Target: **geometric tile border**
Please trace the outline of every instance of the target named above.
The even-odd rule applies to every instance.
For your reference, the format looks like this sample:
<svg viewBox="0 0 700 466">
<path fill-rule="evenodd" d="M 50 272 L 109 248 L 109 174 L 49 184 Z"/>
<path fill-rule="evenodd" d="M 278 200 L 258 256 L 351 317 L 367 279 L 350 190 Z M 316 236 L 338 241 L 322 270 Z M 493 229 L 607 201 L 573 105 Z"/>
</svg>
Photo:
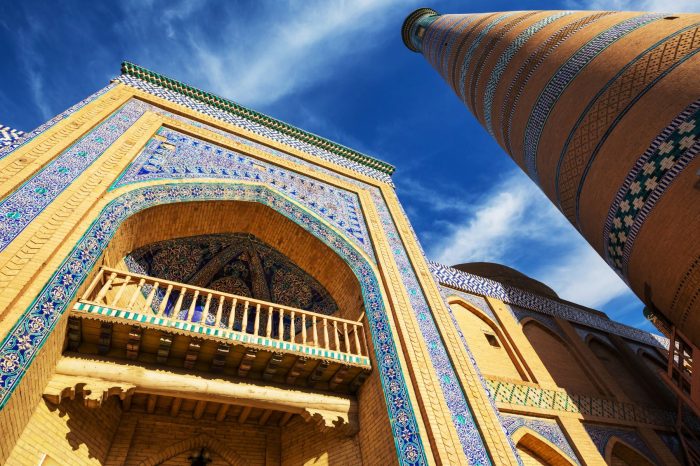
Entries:
<svg viewBox="0 0 700 466">
<path fill-rule="evenodd" d="M 575 464 L 580 464 L 574 452 L 557 422 L 552 420 L 522 416 L 518 415 L 504 414 L 502 416 L 505 429 L 511 437 L 515 433 L 521 428 L 529 428 L 554 444 L 572 460 Z"/>
</svg>

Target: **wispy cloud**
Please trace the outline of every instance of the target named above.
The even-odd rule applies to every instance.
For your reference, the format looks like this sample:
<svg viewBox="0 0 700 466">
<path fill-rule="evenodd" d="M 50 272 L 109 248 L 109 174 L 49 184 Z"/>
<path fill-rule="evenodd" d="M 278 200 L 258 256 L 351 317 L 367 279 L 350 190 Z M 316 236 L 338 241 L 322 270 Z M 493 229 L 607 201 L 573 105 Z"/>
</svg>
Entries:
<svg viewBox="0 0 700 466">
<path fill-rule="evenodd" d="M 17 30 L 16 35 L 17 44 L 22 52 L 19 56 L 19 60 L 26 78 L 34 104 L 44 120 L 51 118 L 54 114 L 45 94 L 45 85 L 43 77 L 45 73 L 43 62 L 41 58 L 41 54 L 36 51 L 37 43 L 40 39 L 42 34 L 39 21 L 29 21 L 29 27 L 26 29 L 21 28 Z"/>
<path fill-rule="evenodd" d="M 676 0 L 672 1 L 664 0 L 572 0 L 567 2 L 568 8 L 579 9 L 606 10 L 652 11 L 663 12 L 696 12 L 700 11 L 700 5 L 697 0 Z"/>
<path fill-rule="evenodd" d="M 467 208 L 468 213 L 447 227 L 446 232 L 428 247 L 429 255 L 436 260 L 448 264 L 475 261 L 499 262 L 515 267 L 552 287 L 562 298 L 593 307 L 600 307 L 614 299 L 631 292 L 624 283 L 580 236 L 531 181 L 521 173 L 514 171 L 491 190 L 484 193 L 482 198 Z M 518 258 L 527 255 L 527 259 L 519 263 Z"/>
</svg>

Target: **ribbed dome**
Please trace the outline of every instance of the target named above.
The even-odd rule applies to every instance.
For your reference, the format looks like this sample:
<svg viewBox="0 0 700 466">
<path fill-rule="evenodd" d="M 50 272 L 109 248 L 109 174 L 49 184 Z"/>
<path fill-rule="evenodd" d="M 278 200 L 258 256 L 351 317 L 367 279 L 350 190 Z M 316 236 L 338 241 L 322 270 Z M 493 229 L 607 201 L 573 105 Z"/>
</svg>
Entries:
<svg viewBox="0 0 700 466">
<path fill-rule="evenodd" d="M 558 295 L 548 286 L 510 267 L 498 263 L 482 262 L 473 262 L 451 266 L 461 271 L 497 281 L 503 284 L 515 287 L 541 295 L 559 299 Z"/>
</svg>

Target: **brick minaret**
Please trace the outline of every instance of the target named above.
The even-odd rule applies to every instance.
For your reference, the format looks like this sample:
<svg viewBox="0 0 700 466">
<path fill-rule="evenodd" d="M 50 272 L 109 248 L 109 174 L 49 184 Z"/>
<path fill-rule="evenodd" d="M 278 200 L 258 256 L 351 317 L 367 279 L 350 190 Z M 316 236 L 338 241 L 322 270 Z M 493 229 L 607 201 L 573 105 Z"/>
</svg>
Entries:
<svg viewBox="0 0 700 466">
<path fill-rule="evenodd" d="M 408 49 L 422 53 L 485 128 L 593 246 L 658 316 L 663 315 L 696 342 L 700 342 L 700 161 L 700 120 L 700 14 L 658 14 L 654 13 L 542 11 L 444 15 L 427 8 L 417 10 L 406 19 L 401 33 Z"/>
</svg>

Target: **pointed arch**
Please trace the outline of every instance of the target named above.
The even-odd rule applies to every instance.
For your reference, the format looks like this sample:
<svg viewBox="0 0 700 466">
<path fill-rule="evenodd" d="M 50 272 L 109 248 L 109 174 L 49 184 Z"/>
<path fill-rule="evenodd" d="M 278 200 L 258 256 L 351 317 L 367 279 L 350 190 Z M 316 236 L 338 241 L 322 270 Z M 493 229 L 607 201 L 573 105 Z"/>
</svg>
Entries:
<svg viewBox="0 0 700 466">
<path fill-rule="evenodd" d="M 568 344 L 558 335 L 539 321 L 530 317 L 526 317 L 521 322 L 523 332 L 552 378 L 558 386 L 573 393 L 601 396 L 602 390 L 594 381 L 585 365 L 576 354 L 571 351 Z"/>
<path fill-rule="evenodd" d="M 655 462 L 650 459 L 644 454 L 634 447 L 617 436 L 612 436 L 608 441 L 606 445 L 604 458 L 607 464 L 613 466 L 654 466 Z"/>
<path fill-rule="evenodd" d="M 452 295 L 447 297 L 448 304 L 452 310 L 460 330 L 469 344 L 470 349 L 482 373 L 488 375 L 523 381 L 529 380 L 500 326 L 489 316 L 481 310 L 459 296 Z"/>
<path fill-rule="evenodd" d="M 517 429 L 512 435 L 512 439 L 520 456 L 523 461 L 524 466 L 537 465 L 560 466 L 576 466 L 576 463 L 571 460 L 566 453 L 556 445 L 533 430 L 525 426 Z"/>
<path fill-rule="evenodd" d="M 237 454 L 233 449 L 203 434 L 198 436 L 189 438 L 172 444 L 150 457 L 140 463 L 140 466 L 154 466 L 160 464 L 169 459 L 185 452 L 198 450 L 202 448 L 206 448 L 219 455 L 232 466 L 249 466 L 248 462 Z"/>
</svg>

